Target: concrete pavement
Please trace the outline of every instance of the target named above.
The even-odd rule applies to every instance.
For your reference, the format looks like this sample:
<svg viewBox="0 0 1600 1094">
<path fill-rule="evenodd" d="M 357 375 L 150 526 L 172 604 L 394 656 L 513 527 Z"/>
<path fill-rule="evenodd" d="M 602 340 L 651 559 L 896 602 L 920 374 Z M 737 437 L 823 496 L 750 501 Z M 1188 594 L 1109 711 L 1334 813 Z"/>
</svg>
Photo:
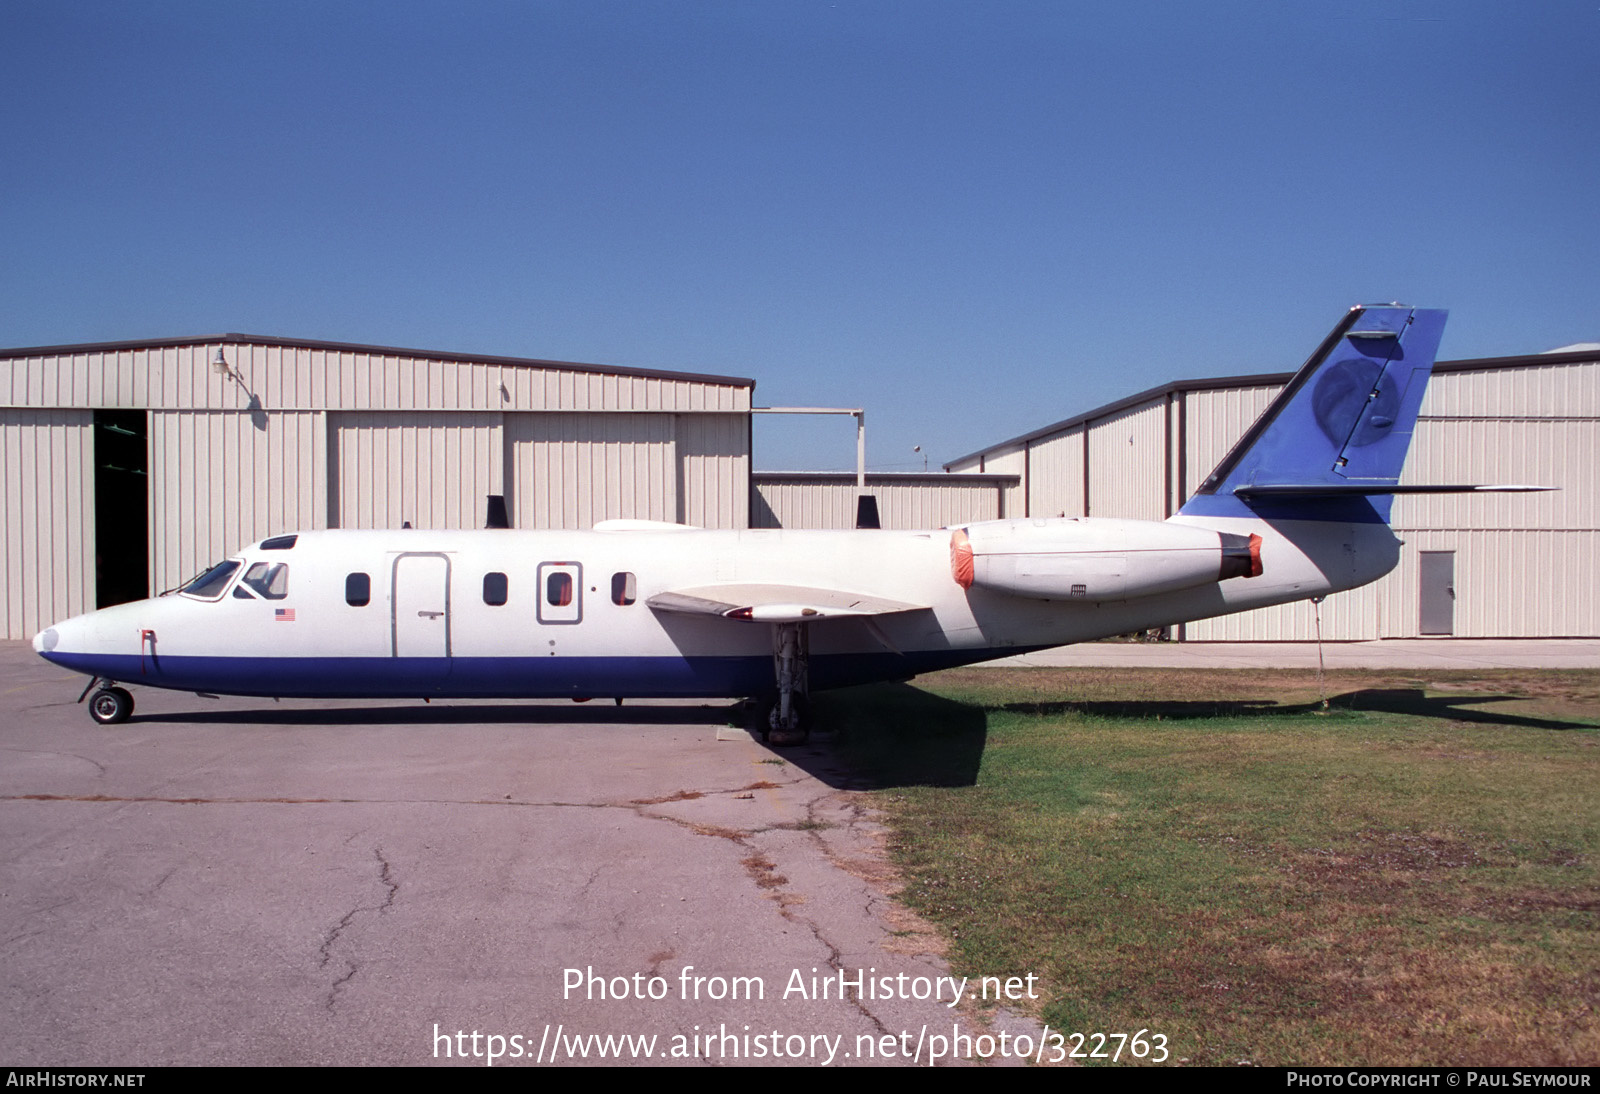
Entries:
<svg viewBox="0 0 1600 1094">
<path fill-rule="evenodd" d="M 921 1062 L 951 1032 L 1040 1033 L 1030 1020 L 973 1006 L 974 982 L 955 1008 L 939 936 L 894 901 L 895 874 L 861 783 L 825 742 L 779 751 L 719 730 L 738 715 L 725 703 L 438 703 L 215 700 L 138 688 L 136 714 L 124 725 L 99 727 L 76 702 L 83 679 L 41 661 L 24 642 L 0 643 L 0 1059 L 13 1066 L 468 1064 L 593 1063 L 903 1064 L 925 1030 Z M 875 992 L 844 991 L 864 973 L 897 979 Z"/>
</svg>

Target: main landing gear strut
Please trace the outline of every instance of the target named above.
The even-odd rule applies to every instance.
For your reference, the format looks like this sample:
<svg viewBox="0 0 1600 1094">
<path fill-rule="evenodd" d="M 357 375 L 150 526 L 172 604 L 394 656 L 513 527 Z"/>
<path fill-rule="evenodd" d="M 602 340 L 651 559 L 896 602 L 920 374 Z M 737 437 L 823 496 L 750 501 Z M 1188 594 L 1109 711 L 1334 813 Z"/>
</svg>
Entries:
<svg viewBox="0 0 1600 1094">
<path fill-rule="evenodd" d="M 760 714 L 763 738 L 773 744 L 799 744 L 809 739 L 811 721 L 808 696 L 809 690 L 809 636 L 806 624 L 795 622 L 773 624 L 774 663 L 777 692 L 764 703 Z"/>
</svg>

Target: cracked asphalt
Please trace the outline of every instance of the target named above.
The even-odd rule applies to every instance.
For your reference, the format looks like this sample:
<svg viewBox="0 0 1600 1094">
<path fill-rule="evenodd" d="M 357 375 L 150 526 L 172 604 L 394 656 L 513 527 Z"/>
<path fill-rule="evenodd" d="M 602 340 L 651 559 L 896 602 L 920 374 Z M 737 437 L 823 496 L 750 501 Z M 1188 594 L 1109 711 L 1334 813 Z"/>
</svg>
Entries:
<svg viewBox="0 0 1600 1094">
<path fill-rule="evenodd" d="M 927 1033 L 1037 1032 L 1026 1018 L 925 1000 L 783 996 L 795 973 L 837 981 L 837 969 L 929 978 L 948 975 L 935 935 L 893 901 L 894 882 L 868 802 L 825 744 L 775 751 L 749 739 L 717 740 L 733 716 L 727 704 L 316 703 L 221 699 L 137 689 L 135 719 L 120 727 L 97 727 L 75 701 L 84 684 L 13 641 L 0 647 L 0 1060 L 19 1066 L 484 1064 L 469 1035 L 520 1036 L 528 1056 L 555 1033 L 656 1035 L 655 1063 L 811 1063 L 813 1059 L 739 1059 L 704 1048 L 706 1034 L 840 1036 L 853 1065 L 857 1038 Z M 627 999 L 565 985 L 590 974 L 628 978 Z M 760 978 L 764 998 L 711 998 L 735 977 Z M 665 999 L 634 998 L 634 974 L 661 977 Z"/>
</svg>

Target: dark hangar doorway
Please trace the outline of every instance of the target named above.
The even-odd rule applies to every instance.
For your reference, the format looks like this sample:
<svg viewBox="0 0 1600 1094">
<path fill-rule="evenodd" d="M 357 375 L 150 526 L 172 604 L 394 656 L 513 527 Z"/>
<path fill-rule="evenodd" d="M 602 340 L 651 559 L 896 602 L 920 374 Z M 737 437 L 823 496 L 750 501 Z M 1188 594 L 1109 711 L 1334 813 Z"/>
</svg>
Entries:
<svg viewBox="0 0 1600 1094">
<path fill-rule="evenodd" d="M 148 412 L 140 410 L 98 410 L 94 412 L 94 473 L 96 608 L 147 598 L 149 594 L 148 475 Z"/>
</svg>

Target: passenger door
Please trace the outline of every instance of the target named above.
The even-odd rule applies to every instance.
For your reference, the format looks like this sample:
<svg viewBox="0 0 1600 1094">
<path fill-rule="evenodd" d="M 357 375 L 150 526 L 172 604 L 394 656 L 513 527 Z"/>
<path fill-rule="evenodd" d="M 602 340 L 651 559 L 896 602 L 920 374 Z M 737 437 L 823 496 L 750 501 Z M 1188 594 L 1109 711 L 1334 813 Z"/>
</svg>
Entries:
<svg viewBox="0 0 1600 1094">
<path fill-rule="evenodd" d="M 451 648 L 450 605 L 449 595 L 450 561 L 447 555 L 431 553 L 411 553 L 398 556 L 393 567 L 392 624 L 392 652 L 394 657 L 441 659 L 440 672 L 447 672 Z"/>
</svg>

